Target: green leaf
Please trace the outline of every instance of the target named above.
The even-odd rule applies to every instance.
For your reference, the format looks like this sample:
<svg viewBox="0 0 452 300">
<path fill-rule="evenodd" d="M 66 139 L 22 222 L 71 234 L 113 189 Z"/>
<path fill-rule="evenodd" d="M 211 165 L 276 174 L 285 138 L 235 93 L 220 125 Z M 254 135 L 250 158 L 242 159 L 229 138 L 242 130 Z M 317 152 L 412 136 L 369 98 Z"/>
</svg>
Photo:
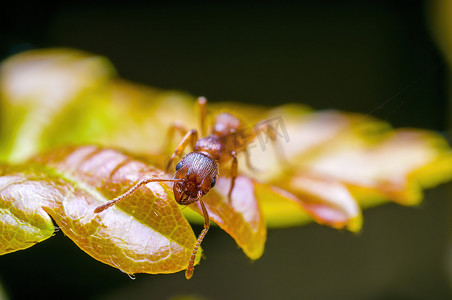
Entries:
<svg viewBox="0 0 452 300">
<path fill-rule="evenodd" d="M 79 51 L 66 49 L 54 49 L 52 50 L 41 50 L 22 53 L 7 60 L 1 65 L 0 74 L 0 93 L 2 100 L 1 135 L 0 159 L 19 162 L 46 148 L 48 144 L 44 137 L 49 134 L 56 125 L 55 120 L 69 107 L 73 107 L 83 108 L 84 104 L 88 102 L 97 103 L 90 97 L 102 92 L 106 84 L 114 72 L 112 66 L 106 59 Z M 75 118 L 69 118 L 66 122 L 75 126 L 72 122 Z M 72 111 L 69 115 L 75 116 Z M 54 145 L 58 141 L 52 141 Z M 61 134 L 60 138 L 66 136 Z"/>
<path fill-rule="evenodd" d="M 32 167 L 14 167 L 6 165 L 0 165 L 0 255 L 30 247 L 52 236 L 54 232 L 54 227 L 50 216 L 46 213 L 42 207 L 49 204 L 48 199 L 62 196 L 61 192 L 67 187 L 65 182 L 58 178 L 49 174 L 40 168 Z"/>
<path fill-rule="evenodd" d="M 263 253 L 266 239 L 266 223 L 259 204 L 255 188 L 256 182 L 245 176 L 237 176 L 234 188 L 230 199 L 228 199 L 228 194 L 230 187 L 231 178 L 222 177 L 218 178 L 215 189 L 210 191 L 203 199 L 211 220 L 217 224 L 230 235 L 234 238 L 236 242 L 243 250 L 248 257 L 254 260 L 260 258 Z M 189 206 L 201 215 L 202 213 L 199 203 L 196 203 Z"/>
<path fill-rule="evenodd" d="M 1 253 L 11 252 L 25 247 L 49 237 L 53 232 L 50 219 L 46 212 L 50 215 L 64 233 L 84 251 L 96 259 L 119 269 L 128 274 L 141 273 L 172 273 L 185 269 L 190 258 L 196 239 L 190 226 L 180 211 L 168 186 L 163 183 L 149 183 L 113 207 L 99 214 L 93 213 L 96 207 L 122 193 L 144 176 L 166 177 L 164 173 L 117 151 L 90 146 L 82 147 L 65 147 L 34 158 L 28 165 L 33 164 L 32 168 L 25 166 L 11 167 L 3 166 L 0 179 L 3 187 L 1 192 L 3 219 L 19 218 L 26 226 L 18 227 L 15 223 L 1 231 L 2 236 Z M 34 228 L 44 229 L 45 236 Z M 12 249 L 11 245 L 19 245 Z"/>
<path fill-rule="evenodd" d="M 276 127 L 279 146 L 286 157 L 286 164 L 270 148 L 275 148 L 264 135 L 264 141 L 255 138 L 248 147 L 251 162 L 260 172 L 253 172 L 246 168 L 245 154 L 239 153 L 239 170 L 242 175 L 255 179 L 256 198 L 268 224 L 272 226 L 285 226 L 301 224 L 313 219 L 324 224 L 358 230 L 361 217 L 357 205 L 368 207 L 392 200 L 405 205 L 418 204 L 422 197 L 422 189 L 436 185 L 452 178 L 452 155 L 444 140 L 433 133 L 420 130 L 393 130 L 387 123 L 365 116 L 334 111 L 315 112 L 301 105 L 285 105 L 272 109 L 235 103 L 208 105 L 212 113 L 227 111 L 244 119 L 252 130 L 257 122 L 279 120 Z M 186 129 L 196 128 L 199 124 L 193 96 L 178 92 L 160 90 L 127 82 L 113 77 L 114 71 L 109 62 L 103 58 L 72 50 L 60 50 L 33 51 L 15 56 L 2 63 L 0 80 L 2 103 L 0 159 L 12 162 L 20 161 L 39 151 L 66 144 L 97 144 L 107 147 L 119 148 L 144 157 L 153 157 L 155 166 L 160 166 L 177 144 L 176 138 L 169 142 L 167 132 L 171 124 L 178 120 Z M 307 185 L 297 184 L 294 176 L 305 179 L 313 175 L 317 178 L 316 184 L 329 186 L 335 194 L 348 195 L 340 201 L 322 196 Z M 326 211 L 339 218 L 326 220 Z M 164 147 L 168 152 L 162 154 Z"/>
</svg>

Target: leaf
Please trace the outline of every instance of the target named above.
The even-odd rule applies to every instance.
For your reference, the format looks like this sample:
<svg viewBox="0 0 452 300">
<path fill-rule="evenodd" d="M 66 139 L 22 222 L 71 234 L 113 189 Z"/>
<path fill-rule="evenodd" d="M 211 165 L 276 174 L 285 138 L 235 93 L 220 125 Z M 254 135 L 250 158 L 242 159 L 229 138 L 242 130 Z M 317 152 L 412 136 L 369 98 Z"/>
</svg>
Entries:
<svg viewBox="0 0 452 300">
<path fill-rule="evenodd" d="M 440 182 L 450 177 L 452 172 L 451 155 L 445 146 L 444 141 L 435 134 L 416 130 L 398 130 L 380 137 L 377 142 L 370 143 L 363 139 L 353 137 L 332 146 L 330 151 L 325 152 L 306 163 L 306 167 L 314 172 L 335 178 L 352 188 L 356 187 L 362 191 L 366 189 L 374 193 L 378 193 L 384 197 L 405 205 L 411 205 L 418 204 L 421 199 L 421 186 L 423 181 L 428 181 L 428 184 Z M 422 176 L 420 170 L 432 164 L 438 165 L 438 163 L 442 165 L 442 176 L 426 178 Z"/>
<path fill-rule="evenodd" d="M 267 149 L 275 147 L 266 136 L 256 140 L 248 155 L 252 165 L 259 167 L 257 173 L 242 169 L 250 176 L 257 177 L 263 182 L 274 186 L 272 193 L 281 201 L 286 200 L 298 202 L 317 222 L 338 228 L 347 227 L 353 231 L 359 230 L 362 218 L 357 204 L 367 207 L 390 200 L 406 205 L 418 204 L 422 196 L 422 187 L 432 186 L 450 179 L 452 175 L 452 156 L 449 147 L 441 137 L 431 132 L 411 129 L 392 130 L 387 124 L 368 117 L 329 111 L 309 114 L 303 106 L 289 105 L 275 109 L 268 117 L 278 132 L 276 142 L 282 146 L 285 162 L 278 158 L 278 153 Z M 277 216 L 278 213 L 295 216 L 301 214 L 300 219 L 304 220 L 303 214 L 292 209 L 274 210 L 275 202 L 261 200 L 268 222 L 280 221 L 282 226 L 299 223 L 294 217 Z M 318 184 L 329 192 L 320 194 L 312 190 Z M 286 189 L 279 193 L 278 188 Z M 312 182 L 312 175 L 317 179 Z M 241 165 L 246 164 L 243 158 Z"/>
<path fill-rule="evenodd" d="M 302 223 L 313 219 L 319 223 L 324 224 L 337 228 L 347 228 L 352 231 L 359 231 L 362 224 L 362 215 L 356 199 L 350 194 L 346 185 L 325 174 L 310 171 L 305 166 L 305 162 L 315 157 L 332 140 L 348 131 L 356 121 L 348 119 L 346 115 L 332 112 L 312 113 L 303 106 L 293 105 L 288 105 L 276 109 L 269 114 L 267 121 L 276 131 L 276 142 L 272 143 L 265 132 L 257 140 L 248 155 L 252 165 L 256 165 L 260 172 L 246 172 L 251 176 L 257 177 L 265 183 L 270 184 L 271 188 L 264 194 L 263 198 L 273 195 L 278 202 L 262 200 L 267 219 L 275 226 L 286 226 L 292 224 Z M 284 210 L 277 208 L 281 205 L 288 208 Z M 284 215 L 278 216 L 279 212 Z M 242 164 L 246 164 L 243 159 Z"/>
<path fill-rule="evenodd" d="M 65 147 L 34 158 L 35 168 L 28 172 L 24 166 L 13 172 L 4 167 L 1 179 L 6 183 L 2 193 L 2 201 L 9 200 L 10 204 L 18 208 L 18 214 L 23 214 L 37 207 L 46 211 L 55 221 L 62 231 L 84 251 L 96 259 L 119 269 L 129 274 L 140 273 L 171 273 L 185 269 L 192 252 L 196 239 L 190 226 L 181 213 L 169 188 L 165 184 L 150 183 L 111 208 L 99 214 L 93 213 L 96 207 L 122 193 L 142 177 L 147 176 L 164 177 L 164 173 L 117 151 L 90 146 L 82 147 Z M 23 222 L 32 222 L 26 215 Z M 8 236 L 8 232 L 3 232 L 3 237 Z M 15 177 L 23 180 L 10 180 Z M 33 236 L 34 232 L 26 231 Z M 50 220 L 45 214 L 43 218 Z"/>
<path fill-rule="evenodd" d="M 1 124 L 1 132 L 2 146 L 0 150 L 0 158 L 16 162 L 22 161 L 34 154 L 44 149 L 47 143 L 44 138 L 52 129 L 56 117 L 72 104 L 76 102 L 76 107 L 83 107 L 81 99 L 86 99 L 85 95 L 90 95 L 98 93 L 109 79 L 114 71 L 110 63 L 104 58 L 73 50 L 65 49 L 55 49 L 51 50 L 38 50 L 19 54 L 3 62 L 0 71 L 0 93 L 3 100 L 2 107 L 8 113 L 2 113 Z M 79 123 L 70 118 L 66 122 L 73 125 Z"/>
<path fill-rule="evenodd" d="M 278 228 L 291 227 L 291 226 L 304 225 L 313 221 L 312 217 L 309 212 L 304 209 L 303 208 L 296 196 L 283 189 L 273 185 L 265 184 L 256 184 L 256 193 L 268 227 Z"/>
<path fill-rule="evenodd" d="M 0 72 L 1 115 L 0 120 L 0 160 L 17 163 L 24 161 L 31 156 L 54 147 L 69 144 L 100 144 L 107 147 L 119 147 L 138 154 L 147 154 L 160 151 L 165 142 L 166 131 L 161 128 L 167 128 L 174 120 L 178 120 L 190 128 L 198 124 L 192 97 L 182 93 L 165 91 L 138 85 L 114 78 L 115 70 L 108 60 L 99 56 L 71 49 L 31 50 L 14 56 L 1 63 Z"/>
<path fill-rule="evenodd" d="M 356 200 L 350 193 L 346 186 L 333 179 L 325 177 L 317 177 L 312 174 L 305 173 L 301 173 L 293 176 L 286 184 L 281 182 L 278 186 L 261 184 L 259 188 L 264 195 L 261 202 L 264 208 L 272 211 L 265 215 L 270 217 L 270 222 L 274 222 L 273 227 L 283 227 L 298 224 L 304 224 L 313 220 L 321 224 L 325 224 L 338 229 L 346 228 L 351 231 L 357 232 L 361 229 L 362 223 L 362 216 L 361 211 Z"/>
<path fill-rule="evenodd" d="M 358 230 L 360 217 L 356 208 L 356 203 L 363 207 L 368 207 L 392 200 L 405 205 L 417 204 L 422 197 L 422 189 L 449 180 L 452 176 L 452 160 L 449 147 L 440 136 L 420 130 L 407 130 L 418 137 L 405 144 L 405 130 L 393 130 L 387 123 L 365 116 L 334 111 L 316 112 L 302 105 L 292 104 L 269 109 L 264 107 L 232 103 L 209 105 L 210 114 L 227 111 L 242 118 L 252 131 L 257 121 L 273 125 L 276 131 L 277 143 L 273 146 L 266 133 L 251 142 L 248 148 L 251 163 L 259 172 L 253 172 L 247 169 L 245 155 L 239 154 L 240 173 L 256 180 L 254 186 L 258 202 L 268 224 L 272 226 L 285 226 L 303 224 L 311 219 L 337 227 L 343 226 Z M 33 51 L 8 59 L 2 68 L 1 78 L 4 107 L 1 118 L 4 131 L 1 136 L 3 160 L 15 161 L 42 150 L 69 143 L 81 144 L 94 143 L 109 147 L 124 149 L 136 155 L 154 158 L 153 163 L 159 167 L 171 153 L 162 154 L 162 148 L 171 149 L 177 145 L 177 136 L 172 142 L 168 140 L 167 131 L 170 125 L 177 120 L 188 129 L 198 127 L 198 114 L 192 96 L 178 92 L 160 90 L 127 82 L 113 77 L 112 66 L 105 59 L 85 53 L 62 49 L 47 51 Z M 58 103 L 58 107 L 45 114 L 47 121 L 27 118 L 41 114 L 22 114 L 21 109 L 31 111 L 44 101 L 44 107 L 48 105 L 38 87 L 42 87 L 49 94 L 59 88 L 58 82 L 51 79 L 60 74 L 73 84 L 63 86 L 78 87 L 61 94 L 67 99 Z M 321 195 L 305 185 L 289 184 L 295 175 L 301 178 L 316 176 L 316 184 L 331 188 L 331 195 L 350 193 L 352 198 L 344 197 L 340 202 Z M 17 99 L 22 99 L 21 94 L 9 92 L 20 77 L 28 78 L 21 86 L 30 91 L 28 100 L 35 105 L 17 107 Z M 335 212 L 336 220 L 324 220 L 320 209 Z M 16 130 L 16 124 L 34 125 L 33 131 Z M 12 152 L 10 145 L 26 145 L 28 143 L 34 144 Z M 80 79 L 80 74 L 84 74 L 91 80 L 85 81 Z M 390 169 L 399 164 L 403 167 Z M 286 158 L 285 162 L 281 157 L 281 152 Z M 344 215 L 351 219 L 345 222 Z M 40 60 L 48 63 L 39 64 Z"/>
<path fill-rule="evenodd" d="M 361 229 L 362 223 L 362 218 L 361 211 L 356 200 L 350 193 L 346 186 L 335 180 L 326 176 L 316 176 L 306 173 L 295 174 L 290 180 L 287 189 L 296 195 L 293 199 L 297 202 L 320 224 L 325 224 L 338 229 L 346 228 L 353 232 L 357 232 Z"/>
<path fill-rule="evenodd" d="M 231 195 L 231 200 L 228 199 L 228 194 L 230 187 L 231 178 L 219 177 L 216 184 L 215 189 L 210 191 L 203 199 L 211 220 L 217 224 L 230 235 L 234 238 L 236 242 L 243 250 L 248 257 L 254 260 L 259 258 L 263 254 L 266 238 L 266 227 L 265 220 L 259 205 L 255 189 L 255 182 L 249 178 L 244 176 L 238 176 L 235 181 L 235 185 Z M 200 214 L 202 214 L 201 208 L 199 202 L 188 206 Z"/>
<path fill-rule="evenodd" d="M 245 169 L 246 174 L 260 179 L 265 182 L 277 181 L 291 173 L 286 170 L 302 169 L 302 163 L 316 154 L 323 146 L 327 145 L 333 140 L 351 128 L 351 121 L 347 119 L 346 115 L 327 111 L 314 113 L 303 106 L 294 104 L 292 105 L 285 105 L 274 109 L 269 112 L 264 120 L 276 129 L 276 137 L 275 144 L 281 146 L 282 153 L 275 152 L 275 145 L 271 143 L 268 133 L 264 132 L 260 134 L 261 137 L 254 140 L 250 145 L 248 155 L 252 165 L 257 168 L 260 172 L 255 172 Z M 281 153 L 286 158 L 286 162 L 281 160 Z M 242 157 L 241 165 L 245 165 L 244 157 Z"/>
<path fill-rule="evenodd" d="M 1 165 L 0 170 L 0 255 L 28 248 L 52 236 L 54 232 L 54 227 L 51 219 L 47 213 L 42 208 L 51 197 L 62 197 L 62 193 L 67 186 L 59 178 L 52 176 L 39 168 L 31 167 L 13 167 L 6 165 Z"/>
</svg>

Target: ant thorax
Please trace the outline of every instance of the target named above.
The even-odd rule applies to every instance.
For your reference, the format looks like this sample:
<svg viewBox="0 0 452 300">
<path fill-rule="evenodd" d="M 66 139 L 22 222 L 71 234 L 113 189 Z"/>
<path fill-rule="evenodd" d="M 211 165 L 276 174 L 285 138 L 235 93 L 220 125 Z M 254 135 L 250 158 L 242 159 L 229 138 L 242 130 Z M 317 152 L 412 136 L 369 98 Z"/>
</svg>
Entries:
<svg viewBox="0 0 452 300">
<path fill-rule="evenodd" d="M 203 152 L 205 153 L 213 159 L 217 161 L 219 161 L 225 146 L 223 142 L 219 137 L 214 135 L 210 135 L 210 136 L 200 139 L 196 142 L 194 149 L 195 152 Z"/>
</svg>

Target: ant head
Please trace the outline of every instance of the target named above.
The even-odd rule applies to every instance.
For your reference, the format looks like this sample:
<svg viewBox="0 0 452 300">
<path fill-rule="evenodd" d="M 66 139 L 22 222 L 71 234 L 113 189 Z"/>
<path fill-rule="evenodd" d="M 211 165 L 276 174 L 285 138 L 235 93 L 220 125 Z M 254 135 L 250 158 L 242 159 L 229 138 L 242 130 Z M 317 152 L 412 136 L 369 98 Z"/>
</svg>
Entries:
<svg viewBox="0 0 452 300">
<path fill-rule="evenodd" d="M 190 152 L 176 165 L 176 171 L 173 177 L 175 179 L 180 179 L 180 181 L 174 183 L 173 189 L 176 202 L 183 205 L 187 205 L 197 201 L 201 197 L 207 193 L 215 184 L 218 173 L 218 164 L 209 156 L 199 152 Z"/>
</svg>

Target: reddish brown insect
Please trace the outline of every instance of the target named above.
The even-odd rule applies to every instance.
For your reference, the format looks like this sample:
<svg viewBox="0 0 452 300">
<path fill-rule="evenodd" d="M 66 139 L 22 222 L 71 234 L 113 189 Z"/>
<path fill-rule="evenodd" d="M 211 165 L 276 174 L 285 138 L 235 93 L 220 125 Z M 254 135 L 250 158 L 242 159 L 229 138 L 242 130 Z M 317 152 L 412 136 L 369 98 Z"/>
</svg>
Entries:
<svg viewBox="0 0 452 300">
<path fill-rule="evenodd" d="M 238 169 L 237 153 L 246 150 L 247 146 L 255 136 L 256 130 L 252 131 L 245 135 L 245 125 L 236 117 L 228 113 L 221 113 L 216 116 L 211 133 L 206 137 L 198 139 L 198 132 L 194 129 L 187 132 L 179 125 L 173 125 L 169 131 L 170 138 L 177 129 L 182 133 L 186 132 L 182 140 L 170 158 L 166 168 L 168 172 L 174 159 L 182 154 L 187 145 L 191 145 L 193 151 L 185 155 L 176 166 L 176 171 L 171 179 L 167 178 L 143 178 L 126 192 L 116 198 L 97 207 L 94 212 L 99 213 L 132 194 L 139 187 L 150 182 L 164 181 L 169 182 L 174 182 L 173 189 L 175 200 L 182 205 L 189 205 L 199 200 L 205 221 L 204 228 L 198 238 L 186 270 L 186 278 L 190 279 L 193 275 L 194 263 L 198 249 L 210 226 L 209 215 L 201 198 L 214 186 L 219 173 L 219 164 L 223 164 L 232 160 L 230 176 L 231 176 L 231 183 L 228 195 L 230 199 Z M 205 98 L 200 97 L 198 101 L 200 112 L 201 133 L 205 133 L 206 106 L 207 102 Z M 240 136 L 240 142 L 238 142 L 238 132 Z M 247 165 L 251 166 L 247 158 Z"/>
</svg>

